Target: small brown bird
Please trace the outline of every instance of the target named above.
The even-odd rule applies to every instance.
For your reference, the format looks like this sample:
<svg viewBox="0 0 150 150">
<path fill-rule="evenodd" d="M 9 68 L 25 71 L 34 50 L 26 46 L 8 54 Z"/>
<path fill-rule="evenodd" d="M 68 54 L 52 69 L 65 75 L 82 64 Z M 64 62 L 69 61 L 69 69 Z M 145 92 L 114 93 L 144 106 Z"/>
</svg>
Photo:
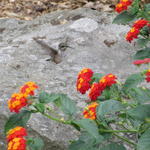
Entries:
<svg viewBox="0 0 150 150">
<path fill-rule="evenodd" d="M 61 62 L 62 61 L 61 54 L 59 54 L 58 50 L 55 49 L 46 44 L 43 40 L 39 40 L 41 39 L 37 37 L 33 37 L 33 41 L 34 40 L 40 45 L 44 48 L 48 50 L 49 50 L 51 58 L 51 60 L 57 64 Z"/>
</svg>

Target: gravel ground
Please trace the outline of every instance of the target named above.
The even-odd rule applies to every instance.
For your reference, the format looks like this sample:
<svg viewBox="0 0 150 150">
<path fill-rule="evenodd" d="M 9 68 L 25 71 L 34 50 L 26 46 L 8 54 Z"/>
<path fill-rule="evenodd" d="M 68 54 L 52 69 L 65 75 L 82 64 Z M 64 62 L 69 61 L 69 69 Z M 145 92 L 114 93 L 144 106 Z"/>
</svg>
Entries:
<svg viewBox="0 0 150 150">
<path fill-rule="evenodd" d="M 0 0 L 0 18 L 17 18 L 23 20 L 31 20 L 35 18 L 40 15 L 55 11 L 59 10 L 74 9 L 82 7 L 86 7 L 94 9 L 100 11 L 105 11 L 109 12 L 114 10 L 114 7 L 118 0 Z"/>
</svg>

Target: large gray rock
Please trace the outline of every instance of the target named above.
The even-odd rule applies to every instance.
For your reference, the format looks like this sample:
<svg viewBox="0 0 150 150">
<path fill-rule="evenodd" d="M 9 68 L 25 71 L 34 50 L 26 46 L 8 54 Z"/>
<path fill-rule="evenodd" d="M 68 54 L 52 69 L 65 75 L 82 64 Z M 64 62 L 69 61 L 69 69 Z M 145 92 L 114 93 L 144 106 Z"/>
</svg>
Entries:
<svg viewBox="0 0 150 150">
<path fill-rule="evenodd" d="M 7 101 L 13 92 L 17 92 L 19 87 L 26 81 L 33 81 L 37 82 L 41 89 L 50 92 L 62 92 L 67 94 L 76 101 L 77 105 L 81 108 L 85 105 L 84 100 L 86 96 L 79 95 L 76 91 L 75 85 L 77 74 L 82 68 L 87 67 L 92 68 L 95 72 L 108 73 L 115 73 L 121 80 L 131 73 L 137 71 L 135 67 L 131 63 L 131 57 L 134 52 L 134 47 L 123 39 L 125 34 L 129 29 L 129 27 L 120 25 L 111 24 L 113 16 L 112 14 L 106 14 L 88 9 L 77 9 L 79 10 L 57 12 L 40 17 L 32 21 L 23 21 L 12 19 L 0 19 L 0 94 L 0 116 L 8 116 L 10 113 L 7 107 Z M 65 126 L 49 120 L 39 114 L 35 114 L 29 122 L 29 127 L 33 129 L 48 140 L 48 143 L 55 143 L 58 150 L 64 149 L 68 145 L 69 141 L 77 137 L 77 132 L 73 130 L 70 126 Z M 50 58 L 49 51 L 41 46 L 32 39 L 36 37 L 43 37 L 43 40 L 50 46 L 57 49 L 59 44 L 67 39 L 69 47 L 61 53 L 62 59 L 61 63 L 57 64 L 51 61 Z M 48 144 L 46 150 L 52 149 L 53 144 Z M 0 141 L 0 148 L 3 144 L 3 139 L 1 136 Z M 0 122 L 0 127 L 2 131 L 2 123 Z M 56 145 L 62 145 L 60 148 Z"/>
</svg>

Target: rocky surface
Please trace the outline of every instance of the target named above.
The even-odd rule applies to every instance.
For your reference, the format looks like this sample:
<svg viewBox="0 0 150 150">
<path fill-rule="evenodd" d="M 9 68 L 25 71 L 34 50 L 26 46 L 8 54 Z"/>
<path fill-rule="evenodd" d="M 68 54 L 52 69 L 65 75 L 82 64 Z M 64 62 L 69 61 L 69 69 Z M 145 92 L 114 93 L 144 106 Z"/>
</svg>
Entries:
<svg viewBox="0 0 150 150">
<path fill-rule="evenodd" d="M 111 23 L 113 15 L 95 11 L 90 9 L 77 9 L 79 10 L 57 12 L 40 17 L 32 21 L 20 21 L 13 19 L 0 19 L 0 94 L 0 149 L 3 150 L 4 145 L 3 143 L 4 139 L 1 134 L 5 118 L 10 114 L 10 113 L 7 107 L 7 101 L 13 92 L 17 92 L 19 87 L 26 81 L 33 81 L 37 82 L 41 89 L 50 92 L 62 92 L 67 94 L 74 99 L 79 107 L 83 107 L 85 105 L 84 100 L 86 98 L 76 92 L 75 85 L 77 73 L 84 67 L 88 67 L 92 69 L 96 72 L 107 73 L 112 73 L 117 74 L 120 80 L 124 79 L 129 74 L 138 70 L 131 63 L 131 56 L 134 52 L 134 46 L 127 43 L 124 39 L 125 33 L 129 30 L 129 26 L 124 26 L 112 24 Z M 60 150 L 65 149 L 71 139 L 76 138 L 76 132 L 70 128 L 49 120 L 40 115 L 35 114 L 29 122 L 29 127 L 45 138 L 47 144 L 45 150 L 54 149 Z M 57 50 L 61 60 L 59 64 L 52 61 L 49 50 L 36 42 L 33 38 L 38 38 Z M 60 47 L 60 43 L 64 43 L 65 41 L 68 47 L 64 51 L 58 50 Z"/>
</svg>

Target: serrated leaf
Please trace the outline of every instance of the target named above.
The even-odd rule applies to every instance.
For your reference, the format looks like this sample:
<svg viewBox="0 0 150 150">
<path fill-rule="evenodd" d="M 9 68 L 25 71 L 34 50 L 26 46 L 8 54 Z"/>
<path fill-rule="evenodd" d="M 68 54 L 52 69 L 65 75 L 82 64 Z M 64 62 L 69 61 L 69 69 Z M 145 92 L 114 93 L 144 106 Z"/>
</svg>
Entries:
<svg viewBox="0 0 150 150">
<path fill-rule="evenodd" d="M 120 145 L 116 143 L 112 143 L 110 144 L 109 144 L 99 149 L 100 150 L 126 150 L 126 148 L 122 145 Z"/>
<path fill-rule="evenodd" d="M 137 51 L 133 58 L 136 60 L 140 59 L 149 58 L 150 58 L 150 48 L 147 48 Z"/>
<path fill-rule="evenodd" d="M 149 41 L 149 39 L 139 38 L 137 41 L 137 43 L 141 48 L 146 46 Z"/>
<path fill-rule="evenodd" d="M 71 143 L 70 147 L 69 145 L 69 150 L 98 150 L 95 148 L 96 142 L 95 138 L 93 138 L 89 133 L 85 132 L 81 132 L 81 134 L 78 140 Z"/>
<path fill-rule="evenodd" d="M 56 94 L 54 93 L 50 94 L 46 92 L 42 91 L 39 95 L 39 102 L 42 103 L 46 103 L 44 104 L 52 102 L 58 99 L 59 99 L 60 95 L 61 94 Z"/>
<path fill-rule="evenodd" d="M 137 102 L 141 104 L 144 103 L 149 102 L 150 100 L 150 89 L 145 89 L 138 87 L 140 88 L 134 88 L 129 91 L 129 94 L 135 99 L 133 100 L 139 101 Z"/>
<path fill-rule="evenodd" d="M 133 74 L 129 76 L 125 82 L 124 86 L 123 84 L 123 89 L 126 90 L 133 88 L 134 88 L 140 83 L 143 81 L 144 81 L 145 78 L 144 77 L 141 73 L 135 73 L 137 74 Z"/>
<path fill-rule="evenodd" d="M 134 20 L 134 19 L 136 15 L 132 15 L 128 13 L 130 12 L 124 11 L 118 15 L 114 18 L 113 23 L 118 24 L 128 24 L 130 21 Z"/>
<path fill-rule="evenodd" d="M 101 139 L 101 142 L 104 138 L 99 134 L 98 128 L 96 124 L 93 120 L 87 119 L 82 119 L 78 121 L 77 120 L 77 125 L 78 123 L 80 127 L 81 127 L 93 137 L 96 139 L 100 139 L 99 140 Z"/>
<path fill-rule="evenodd" d="M 66 114 L 71 116 L 76 113 L 76 107 L 74 101 L 71 99 L 65 94 L 61 94 L 60 99 L 60 105 L 62 106 L 60 106 L 63 112 Z"/>
<path fill-rule="evenodd" d="M 30 150 L 43 150 L 44 144 L 43 140 L 40 138 L 29 138 L 27 142 L 27 144 Z"/>
<path fill-rule="evenodd" d="M 101 103 L 97 108 L 97 117 L 100 119 L 105 118 L 105 115 L 112 114 L 113 114 L 124 109 L 124 107 L 119 101 L 113 100 L 106 100 L 108 101 L 101 102 Z"/>
<path fill-rule="evenodd" d="M 127 114 L 133 118 L 134 119 L 140 120 L 141 121 L 145 121 L 146 118 L 150 118 L 150 104 L 146 104 L 144 105 L 140 105 L 135 108 L 132 108 L 127 111 Z"/>
<path fill-rule="evenodd" d="M 27 122 L 30 118 L 31 114 L 31 112 L 27 110 L 23 110 L 25 111 L 22 111 L 18 114 L 14 114 L 10 116 L 5 125 L 5 131 L 4 129 L 5 134 L 11 129 L 16 127 L 17 126 L 21 126 L 25 127 Z"/>
<path fill-rule="evenodd" d="M 137 146 L 137 150 L 150 150 L 150 129 L 146 130 L 148 131 L 145 131 L 144 135 L 143 133 L 142 135 L 138 141 Z"/>
</svg>

